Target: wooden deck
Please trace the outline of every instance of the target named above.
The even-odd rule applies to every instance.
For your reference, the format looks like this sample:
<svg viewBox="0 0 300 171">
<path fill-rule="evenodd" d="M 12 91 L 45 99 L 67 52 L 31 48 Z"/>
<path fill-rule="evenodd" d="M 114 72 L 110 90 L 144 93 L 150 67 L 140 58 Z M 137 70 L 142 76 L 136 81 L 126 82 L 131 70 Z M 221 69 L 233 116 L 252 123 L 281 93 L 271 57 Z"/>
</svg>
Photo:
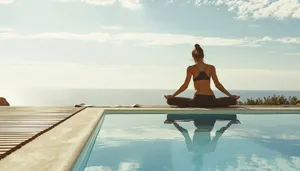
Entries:
<svg viewBox="0 0 300 171">
<path fill-rule="evenodd" d="M 46 132 L 70 117 L 74 114 L 81 110 L 83 108 L 65 107 L 58 108 L 56 107 L 33 108 L 17 107 L 0 107 L 0 160 L 23 146 L 40 135 Z"/>
</svg>

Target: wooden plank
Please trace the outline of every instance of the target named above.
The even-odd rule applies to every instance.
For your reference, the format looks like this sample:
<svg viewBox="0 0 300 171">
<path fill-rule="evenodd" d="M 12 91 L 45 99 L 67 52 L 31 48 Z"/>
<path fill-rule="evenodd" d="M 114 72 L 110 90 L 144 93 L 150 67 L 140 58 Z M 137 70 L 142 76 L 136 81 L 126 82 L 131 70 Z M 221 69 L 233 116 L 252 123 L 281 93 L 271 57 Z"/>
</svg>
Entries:
<svg viewBox="0 0 300 171">
<path fill-rule="evenodd" d="M 38 132 L 2 132 L 0 135 L 0 137 L 5 136 L 24 136 L 33 135 L 37 133 Z"/>
<path fill-rule="evenodd" d="M 49 127 L 54 124 L 27 124 L 21 123 L 23 124 L 12 124 L 0 125 L 0 129 L 3 128 L 20 128 L 18 127 L 26 128 L 30 128 L 28 127 L 34 128 L 38 128 L 36 127 L 40 128 Z"/>
<path fill-rule="evenodd" d="M 17 133 L 23 133 L 21 132 L 28 133 L 35 132 L 39 132 L 43 130 L 42 128 L 25 128 L 27 129 L 21 128 L 1 128 L 0 126 L 0 134 L 5 133 L 12 133 L 10 132 Z"/>
<path fill-rule="evenodd" d="M 7 142 L 2 142 L 0 139 L 0 147 L 3 146 L 15 146 L 19 144 L 20 144 L 21 141 L 17 141 L 9 142 L 5 141 Z"/>
<path fill-rule="evenodd" d="M 26 121 L 22 120 L 14 121 L 16 120 L 10 121 L 1 121 L 0 119 L 0 125 L 13 124 L 18 124 L 22 123 L 31 124 L 52 124 L 56 122 L 54 121 L 46 121 L 48 120 L 44 121 Z"/>
<path fill-rule="evenodd" d="M 0 107 L 0 160 L 6 155 L 11 153 L 12 150 L 17 149 L 16 147 L 28 141 L 38 134 L 39 134 L 50 128 L 54 125 L 58 123 L 71 116 L 75 112 L 80 110 L 83 108 L 68 108 L 64 109 L 56 108 L 24 108 L 20 107 L 12 108 L 7 107 L 7 108 Z"/>
<path fill-rule="evenodd" d="M 10 145 L 0 144 L 0 149 L 10 149 L 16 146 L 14 145 Z"/>
<path fill-rule="evenodd" d="M 29 138 L 29 137 L 25 138 L 13 139 L 9 138 L 11 139 L 4 139 L 0 138 L 0 143 L 3 142 L 21 142 Z"/>
<path fill-rule="evenodd" d="M 9 118 L 7 119 L 0 119 L 0 121 L 4 122 L 8 121 L 12 121 L 16 122 L 20 121 L 27 122 L 25 121 L 32 122 L 41 122 L 48 121 L 57 122 L 61 120 L 62 119 L 56 118 L 50 118 L 52 119 L 48 118 L 33 119 L 23 119 L 17 118 L 19 119 L 13 119 Z"/>
</svg>

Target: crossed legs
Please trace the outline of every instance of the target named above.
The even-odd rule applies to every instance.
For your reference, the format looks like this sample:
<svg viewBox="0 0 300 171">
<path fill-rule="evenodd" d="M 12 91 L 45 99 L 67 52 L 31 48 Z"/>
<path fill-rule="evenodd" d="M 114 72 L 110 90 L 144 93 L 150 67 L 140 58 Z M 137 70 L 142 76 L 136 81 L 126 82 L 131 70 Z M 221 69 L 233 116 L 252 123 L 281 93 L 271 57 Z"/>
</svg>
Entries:
<svg viewBox="0 0 300 171">
<path fill-rule="evenodd" d="M 214 102 L 211 104 L 207 104 L 205 105 L 198 102 L 198 103 L 192 99 L 191 98 L 179 97 L 175 97 L 171 99 L 169 99 L 167 100 L 167 104 L 177 106 L 181 108 L 190 107 L 223 107 L 227 107 L 231 105 L 235 105 L 237 104 L 237 100 L 229 97 L 224 97 L 216 98 Z"/>
<path fill-rule="evenodd" d="M 177 106 L 181 108 L 189 107 L 193 107 L 194 106 L 194 102 L 193 99 L 189 98 L 179 97 L 173 97 L 175 98 L 168 99 L 167 102 L 168 105 L 172 105 Z"/>
</svg>

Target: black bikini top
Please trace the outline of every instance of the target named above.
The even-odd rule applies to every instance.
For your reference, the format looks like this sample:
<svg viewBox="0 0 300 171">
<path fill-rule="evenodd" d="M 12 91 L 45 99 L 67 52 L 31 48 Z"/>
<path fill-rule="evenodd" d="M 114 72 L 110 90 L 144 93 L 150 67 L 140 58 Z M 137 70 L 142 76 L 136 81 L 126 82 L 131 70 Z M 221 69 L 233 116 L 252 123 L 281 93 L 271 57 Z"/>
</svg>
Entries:
<svg viewBox="0 0 300 171">
<path fill-rule="evenodd" d="M 204 71 L 200 71 L 197 66 L 195 66 L 199 72 L 198 76 L 197 76 L 193 79 L 194 81 L 203 80 L 210 80 L 210 78 L 211 77 L 207 76 L 206 72 L 205 72 L 208 66 L 209 65 L 207 65 Z"/>
</svg>

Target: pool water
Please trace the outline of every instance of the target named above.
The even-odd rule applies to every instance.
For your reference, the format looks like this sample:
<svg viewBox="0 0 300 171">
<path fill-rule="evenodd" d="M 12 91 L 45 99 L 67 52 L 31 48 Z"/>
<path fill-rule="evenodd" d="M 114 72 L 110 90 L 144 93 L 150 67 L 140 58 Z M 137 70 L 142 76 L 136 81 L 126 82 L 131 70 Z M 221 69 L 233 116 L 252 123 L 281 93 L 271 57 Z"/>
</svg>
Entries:
<svg viewBox="0 0 300 171">
<path fill-rule="evenodd" d="M 90 144 L 91 152 L 85 156 L 85 166 L 80 170 L 89 171 L 198 171 L 214 171 L 218 170 L 222 171 L 249 170 L 281 170 L 285 171 L 294 170 L 300 170 L 300 115 L 232 115 L 226 118 L 220 118 L 220 116 L 208 117 L 197 115 L 192 116 L 182 115 L 150 114 L 106 114 L 100 130 L 94 143 Z"/>
</svg>

